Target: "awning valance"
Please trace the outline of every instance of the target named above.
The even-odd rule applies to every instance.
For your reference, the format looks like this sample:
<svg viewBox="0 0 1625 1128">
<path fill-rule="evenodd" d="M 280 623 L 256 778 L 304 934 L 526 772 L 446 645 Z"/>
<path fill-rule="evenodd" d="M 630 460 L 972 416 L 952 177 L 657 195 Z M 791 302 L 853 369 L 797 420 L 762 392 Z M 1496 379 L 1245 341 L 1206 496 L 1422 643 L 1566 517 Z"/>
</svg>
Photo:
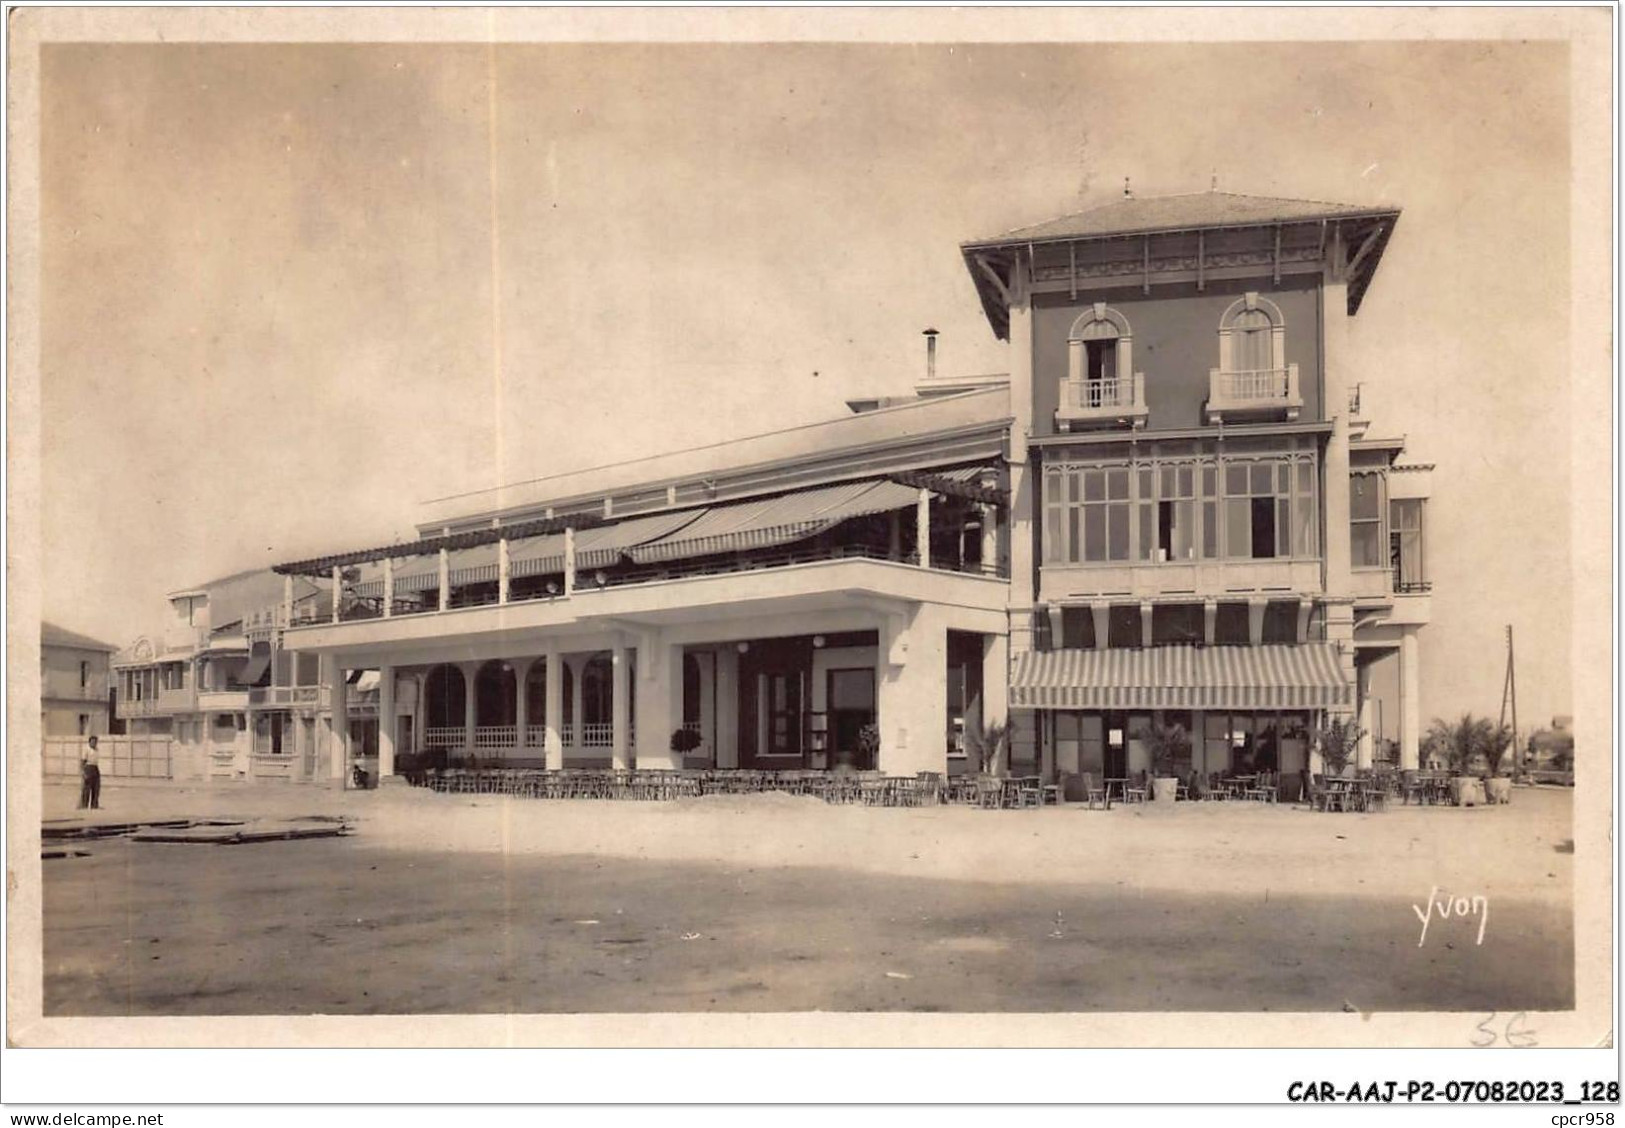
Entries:
<svg viewBox="0 0 1625 1128">
<path fill-rule="evenodd" d="M 710 508 L 691 524 L 664 537 L 634 549 L 631 554 L 640 564 L 779 546 L 813 536 L 850 517 L 910 506 L 917 500 L 918 490 L 895 483 L 864 480 L 808 489 L 777 497 Z"/>
<path fill-rule="evenodd" d="M 1230 646 L 1204 647 L 1172 646 L 1147 649 L 1065 650 L 1023 653 L 1015 658 L 1010 689 L 1010 705 L 1023 708 L 1098 709 L 1299 709 L 1352 707 L 1352 689 L 1344 681 L 1335 649 L 1325 642 L 1300 645 Z"/>
</svg>

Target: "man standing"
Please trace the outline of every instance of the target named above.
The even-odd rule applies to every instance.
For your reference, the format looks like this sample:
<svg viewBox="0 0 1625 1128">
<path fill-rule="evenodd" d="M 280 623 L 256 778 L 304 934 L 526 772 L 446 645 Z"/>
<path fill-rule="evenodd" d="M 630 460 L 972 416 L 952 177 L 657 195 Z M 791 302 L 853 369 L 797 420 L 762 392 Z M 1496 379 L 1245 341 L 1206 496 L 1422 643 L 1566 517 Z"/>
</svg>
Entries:
<svg viewBox="0 0 1625 1128">
<path fill-rule="evenodd" d="M 99 809 L 100 777 L 98 759 L 98 738 L 92 734 L 88 741 L 88 747 L 82 755 L 81 764 L 82 787 L 79 805 L 80 809 Z"/>
</svg>

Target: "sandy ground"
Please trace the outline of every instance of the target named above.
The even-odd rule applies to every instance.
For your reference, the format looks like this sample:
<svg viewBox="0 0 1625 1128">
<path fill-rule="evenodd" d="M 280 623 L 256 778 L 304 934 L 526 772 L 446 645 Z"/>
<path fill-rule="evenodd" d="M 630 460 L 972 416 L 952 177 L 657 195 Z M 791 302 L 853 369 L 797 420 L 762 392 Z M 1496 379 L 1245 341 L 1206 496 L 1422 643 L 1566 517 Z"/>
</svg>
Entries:
<svg viewBox="0 0 1625 1128">
<path fill-rule="evenodd" d="M 860 809 L 783 796 L 723 797 L 665 803 L 552 802 L 438 794 L 402 787 L 364 794 L 284 788 L 108 786 L 101 819 L 348 814 L 357 830 L 348 838 L 221 847 L 104 840 L 84 845 L 90 856 L 44 862 L 46 1014 L 450 1013 L 703 1010 L 951 1010 L 955 1011 L 1563 1009 L 1573 1005 L 1571 792 L 1519 789 L 1510 808 L 1403 808 L 1361 816 L 1239 805 L 1016 811 Z M 1482 945 L 1476 918 L 1433 919 L 1423 946 L 1416 912 L 1434 889 L 1489 900 Z M 46 788 L 45 817 L 76 819 L 70 788 Z"/>
</svg>

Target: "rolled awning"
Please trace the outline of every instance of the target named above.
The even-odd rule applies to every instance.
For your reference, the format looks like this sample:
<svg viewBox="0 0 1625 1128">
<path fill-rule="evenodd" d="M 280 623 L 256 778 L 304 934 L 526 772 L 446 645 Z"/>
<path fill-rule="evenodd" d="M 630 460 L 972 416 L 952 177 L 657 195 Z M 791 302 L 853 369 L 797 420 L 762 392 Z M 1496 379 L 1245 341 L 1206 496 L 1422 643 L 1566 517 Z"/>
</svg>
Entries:
<svg viewBox="0 0 1625 1128">
<path fill-rule="evenodd" d="M 1352 688 L 1344 681 L 1335 648 L 1325 642 L 1300 645 L 1229 646 L 1213 647 L 1170 646 L 1147 649 L 1067 650 L 1023 653 L 1015 658 L 1010 689 L 1012 707 L 1079 709 L 1298 709 L 1352 707 Z"/>
</svg>

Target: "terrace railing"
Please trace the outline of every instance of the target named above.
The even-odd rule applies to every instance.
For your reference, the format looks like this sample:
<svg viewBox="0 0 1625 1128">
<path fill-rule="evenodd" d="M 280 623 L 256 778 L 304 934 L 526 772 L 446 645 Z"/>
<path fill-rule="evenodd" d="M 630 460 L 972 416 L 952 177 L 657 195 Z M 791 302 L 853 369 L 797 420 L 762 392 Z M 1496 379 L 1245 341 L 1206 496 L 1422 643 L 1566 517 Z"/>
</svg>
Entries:
<svg viewBox="0 0 1625 1128">
<path fill-rule="evenodd" d="M 479 749 L 510 748 L 517 746 L 517 727 L 512 725 L 499 725 L 497 726 L 477 726 L 474 731 L 474 747 Z"/>
<path fill-rule="evenodd" d="M 1288 419 L 1295 419 L 1302 405 L 1297 364 L 1280 368 L 1227 370 L 1209 369 L 1209 398 L 1206 408 L 1210 422 L 1221 420 L 1225 412 L 1267 411 L 1283 411 Z"/>
</svg>

